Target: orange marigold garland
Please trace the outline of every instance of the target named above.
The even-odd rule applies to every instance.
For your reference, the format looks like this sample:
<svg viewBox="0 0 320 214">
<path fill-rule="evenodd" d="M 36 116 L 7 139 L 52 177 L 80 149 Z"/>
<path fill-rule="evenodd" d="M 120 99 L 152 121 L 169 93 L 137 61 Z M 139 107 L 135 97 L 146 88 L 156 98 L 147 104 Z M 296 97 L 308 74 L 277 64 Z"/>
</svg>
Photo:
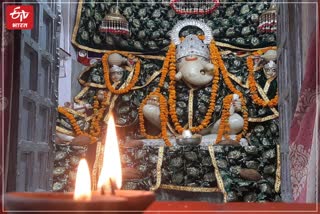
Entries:
<svg viewBox="0 0 320 214">
<path fill-rule="evenodd" d="M 242 110 L 244 121 L 244 125 L 242 133 L 238 134 L 236 140 L 238 141 L 240 140 L 242 136 L 244 136 L 247 131 L 248 127 L 248 114 L 244 97 L 242 93 L 238 90 L 236 88 L 232 83 L 228 75 L 228 72 L 224 64 L 224 61 L 223 61 L 218 49 L 214 42 L 211 42 L 210 47 L 211 52 L 214 52 L 215 57 L 216 56 L 219 63 L 219 67 L 221 71 L 224 81 L 227 86 L 234 94 L 238 94 L 240 99 L 241 99 L 242 105 Z"/>
<path fill-rule="evenodd" d="M 260 49 L 252 53 L 252 55 L 256 56 L 260 56 L 267 52 L 267 51 L 272 50 L 277 50 L 277 47 L 273 46 L 269 46 L 271 47 L 265 47 L 267 48 Z"/>
<path fill-rule="evenodd" d="M 170 60 L 174 55 L 175 57 L 175 46 L 172 42 L 170 45 L 163 64 L 163 67 L 161 71 L 161 75 L 159 83 L 157 89 L 155 91 L 159 93 L 164 84 L 165 80 L 166 77 L 169 71 L 169 68 Z"/>
<path fill-rule="evenodd" d="M 94 112 L 92 117 L 91 124 L 89 131 L 89 133 L 93 136 L 97 137 L 100 135 L 101 131 L 100 122 L 102 119 L 108 104 L 108 96 L 105 95 L 105 93 L 104 93 L 104 97 L 99 106 L 99 102 L 96 95 L 95 97 L 94 95 L 94 100 L 93 105 L 94 109 L 93 110 Z"/>
<path fill-rule="evenodd" d="M 141 132 L 146 138 L 151 139 L 155 139 L 162 138 L 167 146 L 171 146 L 172 145 L 169 140 L 167 135 L 167 131 L 168 113 L 167 102 L 165 98 L 160 92 L 160 91 L 164 84 L 166 76 L 167 76 L 169 69 L 170 60 L 172 56 L 175 56 L 175 46 L 172 42 L 169 47 L 167 54 L 162 67 L 160 80 L 158 86 L 155 91 L 149 94 L 142 102 L 139 108 L 139 123 Z M 160 114 L 161 128 L 161 132 L 160 134 L 156 136 L 148 135 L 145 128 L 144 123 L 143 108 L 146 104 L 150 96 L 155 96 L 159 97 L 160 105 Z"/>
<path fill-rule="evenodd" d="M 210 43 L 210 48 L 211 54 L 213 51 L 213 53 L 217 59 L 219 68 L 220 68 L 224 81 L 227 86 L 233 93 L 237 94 L 241 97 L 243 96 L 241 92 L 235 88 L 235 87 L 232 83 L 228 75 L 228 72 L 224 64 L 224 61 L 223 61 L 218 49 L 214 41 Z"/>
<path fill-rule="evenodd" d="M 151 93 L 142 101 L 142 102 L 139 108 L 139 122 L 140 128 L 142 135 L 143 135 L 149 139 L 153 139 L 162 138 L 167 146 L 172 146 L 172 145 L 168 138 L 167 134 L 167 130 L 166 126 L 168 121 L 168 115 L 167 102 L 165 97 L 160 93 L 156 91 Z M 157 96 L 159 99 L 160 114 L 161 128 L 161 132 L 159 135 L 155 136 L 150 135 L 146 133 L 146 131 L 144 123 L 143 108 L 147 103 L 147 100 L 152 96 Z"/>
<path fill-rule="evenodd" d="M 210 57 L 211 61 L 214 65 L 214 75 L 212 83 L 212 90 L 209 107 L 204 119 L 198 126 L 189 128 L 193 133 L 198 132 L 205 128 L 209 123 L 211 119 L 212 115 L 214 111 L 216 98 L 218 89 L 219 75 L 219 68 L 221 69 L 222 75 L 225 82 L 230 90 L 234 93 L 238 94 L 242 101 L 242 110 L 244 121 L 244 127 L 242 133 L 238 134 L 236 140 L 239 141 L 246 132 L 248 128 L 248 113 L 246 109 L 246 104 L 243 98 L 243 94 L 235 88 L 228 76 L 228 74 L 223 61 L 214 41 L 212 41 L 209 46 L 210 50 Z M 176 102 L 175 79 L 176 71 L 175 44 L 170 44 L 162 70 L 162 73 L 158 87 L 155 91 L 150 94 L 156 95 L 160 97 L 161 96 L 160 91 L 163 86 L 167 74 L 169 71 L 169 77 L 170 81 L 169 86 L 169 98 L 168 102 L 169 106 L 169 113 L 172 120 L 174 124 L 175 129 L 181 134 L 184 130 L 179 121 L 176 112 Z M 139 110 L 140 127 L 141 131 L 147 138 L 154 139 L 166 136 L 166 131 L 164 134 L 163 130 L 166 130 L 167 119 L 161 119 L 161 124 L 162 130 L 160 134 L 156 136 L 151 136 L 147 134 L 144 125 L 144 119 L 142 109 L 145 104 L 146 104 L 148 97 L 141 103 Z M 229 111 L 231 102 L 228 100 L 225 108 L 227 108 L 228 112 L 225 111 L 223 118 L 220 120 L 228 120 L 229 116 Z M 223 125 L 226 130 L 223 132 L 228 133 L 228 122 L 227 125 Z M 161 112 L 165 112 L 166 110 L 164 107 Z"/>
<path fill-rule="evenodd" d="M 75 132 L 76 136 L 82 135 L 87 136 L 90 138 L 90 144 L 95 143 L 97 140 L 98 139 L 93 136 L 92 136 L 89 134 L 82 131 L 77 123 L 77 122 L 74 116 L 70 113 L 69 113 L 67 109 L 63 107 L 58 107 L 58 112 L 67 117 L 71 124 L 71 125 Z"/>
<path fill-rule="evenodd" d="M 233 94 L 229 94 L 231 95 L 227 95 L 223 100 L 223 108 L 217 137 L 215 143 L 219 143 L 222 139 L 223 136 L 226 139 L 230 139 L 230 138 L 228 134 L 230 133 L 229 118 L 231 116 L 230 113 L 230 108 L 232 104 L 233 106 Z M 246 107 L 246 103 L 244 99 L 242 97 L 241 103 L 242 111 L 244 122 L 243 128 L 242 132 L 237 135 L 236 137 L 236 141 L 239 142 L 243 135 L 244 136 L 245 135 L 248 129 L 248 112 Z"/>
<path fill-rule="evenodd" d="M 241 103 L 242 108 L 241 111 L 242 111 L 242 115 L 244 120 L 244 123 L 242 133 L 239 133 L 236 138 L 236 142 L 237 141 L 239 142 L 243 135 L 244 137 L 247 132 L 248 128 L 248 122 L 249 124 L 248 117 L 248 111 L 246 106 L 246 102 L 244 98 L 242 98 L 241 101 L 242 105 Z"/>
<path fill-rule="evenodd" d="M 139 75 L 140 73 L 141 63 L 139 59 L 137 61 L 135 64 L 135 68 L 133 77 L 129 84 L 124 88 L 120 89 L 115 89 L 112 85 L 110 81 L 109 69 L 108 58 L 110 54 L 115 53 L 119 53 L 116 51 L 111 51 L 113 52 L 106 53 L 103 55 L 102 60 L 102 64 L 103 66 L 105 83 L 108 90 L 115 94 L 122 94 L 127 93 L 131 90 L 138 80 Z M 127 57 L 132 57 L 128 54 L 124 53 L 121 54 Z"/>
<path fill-rule="evenodd" d="M 259 97 L 254 76 L 254 65 L 252 57 L 247 57 L 247 64 L 249 73 L 248 77 L 250 93 L 253 100 L 257 105 L 264 107 L 268 106 L 269 107 L 274 107 L 278 105 L 278 92 L 277 90 L 276 96 L 272 99 L 268 101 L 266 101 L 262 99 Z"/>
<path fill-rule="evenodd" d="M 227 95 L 223 100 L 223 108 L 218 131 L 218 134 L 216 139 L 216 143 L 219 143 L 222 139 L 223 136 L 225 139 L 229 139 L 231 138 L 227 135 L 230 131 L 229 121 L 230 113 L 230 107 L 232 103 L 233 98 L 233 94 L 229 94 L 231 95 Z"/>
<path fill-rule="evenodd" d="M 210 47 L 210 58 L 214 65 L 214 74 L 212 82 L 212 90 L 210 99 L 210 103 L 206 114 L 204 118 L 201 123 L 197 126 L 193 127 L 189 127 L 189 130 L 194 133 L 200 131 L 206 127 L 207 127 L 212 117 L 212 115 L 214 111 L 217 93 L 218 89 L 219 75 L 218 58 L 216 54 L 211 49 L 211 44 Z M 184 130 L 184 129 L 181 125 L 178 119 L 178 117 L 176 111 L 176 95 L 175 86 L 176 64 L 176 59 L 174 54 L 170 59 L 169 74 L 170 81 L 169 86 L 169 113 L 174 124 L 176 131 L 181 135 Z"/>
</svg>

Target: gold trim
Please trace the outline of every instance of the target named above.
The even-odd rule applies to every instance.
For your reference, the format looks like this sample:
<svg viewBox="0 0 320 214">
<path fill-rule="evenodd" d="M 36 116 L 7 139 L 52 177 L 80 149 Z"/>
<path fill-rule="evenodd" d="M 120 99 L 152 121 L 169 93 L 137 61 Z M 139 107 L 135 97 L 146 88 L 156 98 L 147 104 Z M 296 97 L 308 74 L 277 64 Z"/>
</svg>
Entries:
<svg viewBox="0 0 320 214">
<path fill-rule="evenodd" d="M 83 86 L 92 87 L 101 89 L 105 89 L 107 87 L 105 85 L 94 83 L 84 83 Z"/>
<path fill-rule="evenodd" d="M 73 45 L 74 45 L 80 49 L 85 50 L 92 52 L 101 53 L 110 53 L 114 51 L 115 50 L 102 50 L 93 48 L 89 48 L 89 47 L 78 44 L 77 42 L 72 40 Z M 141 55 L 144 53 L 140 52 L 136 52 L 124 51 L 119 51 L 120 55 L 121 53 L 125 53 L 137 55 Z M 145 58 L 147 58 L 146 56 Z"/>
<path fill-rule="evenodd" d="M 186 123 L 183 127 L 184 129 L 188 129 L 188 123 Z"/>
<path fill-rule="evenodd" d="M 156 167 L 157 173 L 156 184 L 154 186 L 150 187 L 150 190 L 153 191 L 157 190 L 161 185 L 161 171 L 163 159 L 164 153 L 164 146 L 160 146 L 162 147 L 159 147 L 158 153 L 158 157 L 157 168 Z"/>
<path fill-rule="evenodd" d="M 269 99 L 266 94 L 265 94 L 263 90 L 259 84 L 256 84 L 257 90 L 258 88 L 259 93 L 265 101 L 269 101 Z"/>
<path fill-rule="evenodd" d="M 98 176 L 98 171 L 101 171 L 102 164 L 103 162 L 104 146 L 101 141 L 99 141 L 97 142 L 96 151 L 96 155 L 94 164 L 92 172 L 92 186 L 93 190 L 97 190 Z"/>
<path fill-rule="evenodd" d="M 97 88 L 104 89 L 107 87 L 105 85 L 93 83 L 87 83 L 86 86 L 94 87 Z"/>
<path fill-rule="evenodd" d="M 227 50 L 225 51 L 221 51 L 220 54 L 222 55 L 226 55 L 234 52 L 231 52 L 233 51 Z"/>
<path fill-rule="evenodd" d="M 255 48 L 251 49 L 243 48 L 235 46 L 225 43 L 215 41 L 216 45 L 220 47 L 224 47 L 238 50 L 253 52 L 252 51 L 262 50 L 267 48 L 271 48 L 275 49 L 277 48 L 276 46 L 272 46 L 261 48 Z"/>
<path fill-rule="evenodd" d="M 272 77 L 272 78 L 267 79 L 266 83 L 263 89 L 263 91 L 267 94 L 268 91 L 271 83 L 276 77 Z"/>
<path fill-rule="evenodd" d="M 83 117 L 81 118 L 86 118 L 86 115 L 75 110 L 67 107 L 64 107 L 68 112 L 76 116 Z"/>
<path fill-rule="evenodd" d="M 228 72 L 228 76 L 234 81 L 242 87 L 245 88 L 249 88 L 249 84 L 248 77 L 245 84 L 243 84 L 239 78 L 235 75 Z M 261 66 L 257 67 L 253 70 L 256 71 L 257 71 L 261 69 L 263 67 Z"/>
<path fill-rule="evenodd" d="M 58 131 L 58 132 L 72 136 L 74 136 L 74 133 L 73 132 L 63 128 L 59 126 L 56 126 L 56 131 Z"/>
<path fill-rule="evenodd" d="M 88 117 L 86 117 L 85 121 L 88 122 L 92 119 L 92 115 Z"/>
<path fill-rule="evenodd" d="M 109 117 L 110 113 L 113 109 L 115 104 L 116 99 L 120 96 L 118 95 L 114 95 L 111 100 L 110 106 L 109 107 L 109 111 L 104 118 L 104 122 L 107 124 Z M 120 90 L 121 89 L 127 86 L 127 85 L 131 80 L 133 76 L 133 72 L 130 72 L 129 76 L 128 76 L 126 81 L 120 86 Z M 117 86 L 114 84 L 118 84 L 119 83 L 114 83 L 113 87 L 114 87 Z"/>
<path fill-rule="evenodd" d="M 274 119 L 279 117 L 279 114 L 272 114 L 274 115 L 270 115 L 265 117 L 259 118 L 255 118 L 249 117 L 248 120 L 250 122 L 263 122 Z"/>
<path fill-rule="evenodd" d="M 211 188 L 199 187 L 180 186 L 173 185 L 161 184 L 159 188 L 162 189 L 176 190 L 180 191 L 197 192 L 221 192 L 219 188 L 215 187 Z"/>
<path fill-rule="evenodd" d="M 164 61 L 165 60 L 165 56 L 153 55 L 145 55 L 141 54 L 139 55 L 140 54 L 136 55 L 142 58 L 149 59 L 154 59 Z"/>
<path fill-rule="evenodd" d="M 246 52 L 247 53 L 236 55 L 241 58 L 251 55 L 250 54 L 250 53 Z"/>
<path fill-rule="evenodd" d="M 281 164 L 280 149 L 280 145 L 278 144 L 276 148 L 277 150 L 277 162 L 276 177 L 275 185 L 274 189 L 275 187 L 275 191 L 277 194 L 280 190 L 281 182 Z"/>
<path fill-rule="evenodd" d="M 106 97 L 107 95 L 106 101 L 107 105 L 110 105 L 110 101 L 112 94 L 112 92 L 108 91 Z M 119 84 L 117 83 L 116 83 L 111 86 L 115 87 Z"/>
<path fill-rule="evenodd" d="M 234 81 L 242 87 L 244 88 L 248 88 L 249 86 L 248 79 L 244 85 L 239 78 L 234 75 L 230 73 L 228 73 L 228 76 Z"/>
<path fill-rule="evenodd" d="M 188 125 L 190 130 L 193 126 L 192 121 L 193 123 L 193 108 L 194 92 L 193 94 L 194 90 L 192 87 L 189 91 L 188 107 Z"/>
<path fill-rule="evenodd" d="M 78 6 L 77 11 L 75 23 L 72 35 L 72 39 L 71 41 L 74 45 L 78 46 L 78 44 L 76 42 L 76 37 L 79 27 L 80 20 L 81 16 L 82 6 L 83 0 L 79 0 L 78 2 Z"/>
<path fill-rule="evenodd" d="M 268 102 L 269 101 L 270 101 L 269 99 L 259 84 L 256 84 L 256 86 L 258 90 L 259 93 L 264 100 Z M 269 109 L 276 115 L 279 116 L 279 112 L 273 107 Z"/>
<path fill-rule="evenodd" d="M 223 180 L 220 173 L 219 169 L 217 165 L 215 156 L 214 151 L 214 147 L 211 145 L 209 145 L 208 148 L 209 153 L 211 157 L 212 163 L 214 167 L 215 174 L 217 181 L 218 186 L 222 193 L 223 193 L 224 197 L 224 202 L 227 202 L 227 194 L 225 190 Z"/>
<path fill-rule="evenodd" d="M 168 127 L 170 132 L 174 134 L 173 135 L 177 137 L 178 136 L 179 136 L 176 132 L 175 130 L 169 122 L 167 123 L 167 127 Z"/>
<path fill-rule="evenodd" d="M 118 95 L 114 95 L 112 98 L 111 103 L 110 103 L 108 112 L 104 118 L 104 121 L 106 125 L 108 121 L 111 113 L 114 107 L 116 99 L 118 98 Z"/>
<path fill-rule="evenodd" d="M 84 85 L 89 84 L 87 82 L 80 78 L 82 77 L 84 73 L 88 72 L 93 66 L 94 68 L 95 63 L 94 65 L 91 65 L 87 67 L 82 71 L 81 72 L 79 76 L 78 77 L 78 81 L 81 85 L 86 86 Z"/>
<path fill-rule="evenodd" d="M 88 91 L 89 87 L 93 87 L 103 89 L 107 88 L 106 87 L 105 85 L 94 83 L 89 83 L 85 81 L 82 79 L 81 78 L 83 74 L 89 71 L 92 66 L 90 66 L 90 67 L 83 70 L 80 74 L 78 78 L 79 83 L 86 88 L 82 89 L 88 88 L 86 91 L 81 94 L 82 90 L 74 99 L 76 103 L 82 104 L 82 102 L 80 99 L 84 94 L 84 93 Z M 152 75 L 147 81 L 144 85 L 140 86 L 136 86 L 131 89 L 131 90 L 135 90 L 143 88 L 149 85 L 161 72 L 161 70 L 157 71 L 155 71 Z M 129 71 L 130 73 L 133 71 Z"/>
<path fill-rule="evenodd" d="M 116 99 L 118 98 L 118 95 L 114 95 L 111 100 L 111 102 L 109 106 L 109 110 L 105 117 L 104 116 L 104 120 L 103 120 L 105 123 L 106 125 L 109 119 L 110 114 L 114 107 Z"/>
<path fill-rule="evenodd" d="M 161 72 L 161 70 L 159 71 L 157 71 L 152 74 L 152 75 L 147 81 L 144 85 L 140 86 L 136 86 L 131 89 L 134 90 L 135 90 L 143 88 L 150 84 Z"/>
<path fill-rule="evenodd" d="M 86 103 L 82 100 L 81 99 L 86 92 L 91 88 L 87 86 L 85 87 L 74 97 L 74 101 L 79 104 L 84 104 Z"/>
</svg>

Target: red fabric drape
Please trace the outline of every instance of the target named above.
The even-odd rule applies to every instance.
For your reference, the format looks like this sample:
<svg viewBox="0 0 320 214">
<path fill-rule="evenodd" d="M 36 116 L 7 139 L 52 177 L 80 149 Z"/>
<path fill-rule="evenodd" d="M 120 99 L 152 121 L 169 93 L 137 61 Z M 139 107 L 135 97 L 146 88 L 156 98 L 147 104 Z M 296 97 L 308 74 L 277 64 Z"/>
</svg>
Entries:
<svg viewBox="0 0 320 214">
<path fill-rule="evenodd" d="M 310 42 L 305 68 L 305 72 L 300 95 L 290 130 L 290 160 L 291 178 L 293 194 L 293 200 L 297 202 L 306 202 L 314 201 L 316 196 L 316 181 L 317 171 L 319 166 L 316 157 L 317 150 L 318 146 L 316 144 L 319 140 L 319 130 L 315 129 L 319 121 L 317 112 L 319 111 L 317 104 L 317 99 L 319 99 L 319 77 L 317 59 L 317 50 L 319 47 L 315 32 Z"/>
</svg>

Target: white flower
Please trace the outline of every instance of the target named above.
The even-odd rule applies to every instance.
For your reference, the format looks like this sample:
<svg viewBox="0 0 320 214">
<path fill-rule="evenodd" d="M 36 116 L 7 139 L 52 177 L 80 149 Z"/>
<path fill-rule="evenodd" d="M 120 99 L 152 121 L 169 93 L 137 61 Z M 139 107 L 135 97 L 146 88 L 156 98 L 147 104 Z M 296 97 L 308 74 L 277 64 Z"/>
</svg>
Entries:
<svg viewBox="0 0 320 214">
<path fill-rule="evenodd" d="M 237 94 L 233 94 L 233 101 L 235 101 L 239 100 L 239 95 Z"/>
<path fill-rule="evenodd" d="M 240 145 L 243 147 L 245 147 L 249 145 L 247 140 L 245 138 L 241 138 L 240 141 Z"/>
<path fill-rule="evenodd" d="M 182 134 L 183 138 L 191 138 L 192 136 L 192 132 L 189 130 L 184 130 Z"/>
</svg>

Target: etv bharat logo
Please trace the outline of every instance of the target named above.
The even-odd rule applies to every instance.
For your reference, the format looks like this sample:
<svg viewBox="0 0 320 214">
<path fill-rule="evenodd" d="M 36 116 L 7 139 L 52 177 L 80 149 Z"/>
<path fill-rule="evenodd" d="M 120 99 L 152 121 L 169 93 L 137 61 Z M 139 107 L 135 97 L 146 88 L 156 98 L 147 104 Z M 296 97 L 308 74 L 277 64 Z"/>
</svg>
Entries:
<svg viewBox="0 0 320 214">
<path fill-rule="evenodd" d="M 6 8 L 6 28 L 10 30 L 29 30 L 33 28 L 34 22 L 33 24 L 34 19 L 34 15 L 33 6 L 29 5 L 8 5 Z"/>
</svg>

